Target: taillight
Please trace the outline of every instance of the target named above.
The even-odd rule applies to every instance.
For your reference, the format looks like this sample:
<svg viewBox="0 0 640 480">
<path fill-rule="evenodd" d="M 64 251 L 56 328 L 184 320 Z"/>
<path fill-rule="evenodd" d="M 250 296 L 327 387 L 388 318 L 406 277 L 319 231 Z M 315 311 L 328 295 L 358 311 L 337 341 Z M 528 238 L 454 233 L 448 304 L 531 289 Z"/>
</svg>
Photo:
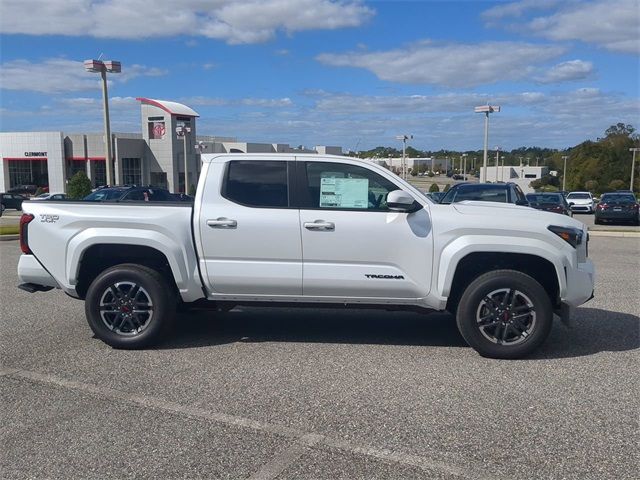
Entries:
<svg viewBox="0 0 640 480">
<path fill-rule="evenodd" d="M 30 214 L 21 214 L 19 230 L 20 234 L 20 245 L 21 251 L 25 254 L 32 254 L 32 253 L 28 245 L 28 224 L 34 219 L 34 215 Z"/>
<path fill-rule="evenodd" d="M 606 209 L 608 205 L 605 203 L 602 203 L 598 204 L 596 208 L 600 210 L 604 210 Z"/>
</svg>

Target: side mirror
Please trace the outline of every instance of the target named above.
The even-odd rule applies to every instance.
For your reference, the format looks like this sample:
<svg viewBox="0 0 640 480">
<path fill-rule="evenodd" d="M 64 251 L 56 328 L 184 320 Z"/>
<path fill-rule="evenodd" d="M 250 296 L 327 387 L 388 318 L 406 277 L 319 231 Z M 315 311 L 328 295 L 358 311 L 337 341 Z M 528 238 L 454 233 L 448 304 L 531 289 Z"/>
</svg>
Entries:
<svg viewBox="0 0 640 480">
<path fill-rule="evenodd" d="M 387 205 L 390 210 L 394 211 L 410 213 L 419 210 L 421 207 L 410 194 L 402 190 L 397 190 L 390 192 L 387 196 Z"/>
</svg>

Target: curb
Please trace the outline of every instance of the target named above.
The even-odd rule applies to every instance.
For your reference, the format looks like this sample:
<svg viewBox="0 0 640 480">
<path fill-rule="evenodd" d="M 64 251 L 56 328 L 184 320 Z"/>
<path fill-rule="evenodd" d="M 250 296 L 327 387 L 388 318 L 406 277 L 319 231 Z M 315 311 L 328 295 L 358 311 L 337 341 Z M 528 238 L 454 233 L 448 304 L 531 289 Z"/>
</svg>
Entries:
<svg viewBox="0 0 640 480">
<path fill-rule="evenodd" d="M 636 238 L 640 238 L 640 232 L 633 232 L 611 231 L 589 230 L 589 236 L 613 237 Z"/>
<path fill-rule="evenodd" d="M 4 241 L 19 240 L 19 234 L 8 234 L 4 235 L 0 235 L 0 241 Z"/>
</svg>

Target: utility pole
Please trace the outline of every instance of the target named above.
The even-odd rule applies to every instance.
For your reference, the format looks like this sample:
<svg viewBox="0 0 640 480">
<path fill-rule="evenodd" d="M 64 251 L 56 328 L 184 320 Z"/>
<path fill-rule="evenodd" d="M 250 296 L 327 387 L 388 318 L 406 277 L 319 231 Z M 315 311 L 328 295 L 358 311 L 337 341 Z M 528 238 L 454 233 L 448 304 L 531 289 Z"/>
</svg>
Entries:
<svg viewBox="0 0 640 480">
<path fill-rule="evenodd" d="M 566 191 L 566 172 L 567 162 L 568 156 L 562 156 L 563 161 L 564 161 L 563 180 L 563 191 Z"/>
<path fill-rule="evenodd" d="M 630 184 L 630 191 L 633 192 L 634 190 L 634 176 L 635 164 L 636 152 L 640 150 L 640 148 L 636 147 L 632 148 L 630 148 L 629 151 L 633 152 L 632 161 L 631 175 Z"/>
<path fill-rule="evenodd" d="M 188 194 L 189 185 L 188 178 L 188 168 L 187 145 L 187 135 L 191 132 L 191 128 L 186 126 L 180 126 L 176 128 L 176 132 L 178 136 L 183 138 L 183 145 L 184 167 L 184 193 Z"/>
<path fill-rule="evenodd" d="M 496 184 L 498 182 L 499 172 L 499 156 L 500 146 L 497 146 L 495 147 L 496 151 L 496 176 L 495 180 Z"/>
</svg>

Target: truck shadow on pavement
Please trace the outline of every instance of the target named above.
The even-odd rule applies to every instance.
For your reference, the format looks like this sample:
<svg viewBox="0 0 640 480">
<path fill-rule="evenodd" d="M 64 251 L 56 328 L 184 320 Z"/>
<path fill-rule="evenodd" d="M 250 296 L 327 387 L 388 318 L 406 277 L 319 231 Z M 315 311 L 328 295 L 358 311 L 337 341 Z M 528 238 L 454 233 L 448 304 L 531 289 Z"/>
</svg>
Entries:
<svg viewBox="0 0 640 480">
<path fill-rule="evenodd" d="M 458 331 L 453 316 L 446 313 L 422 314 L 407 312 L 388 312 L 376 310 L 296 309 L 239 307 L 229 312 L 217 312 L 199 311 L 179 314 L 172 332 L 158 348 L 165 349 L 193 348 L 240 342 L 256 343 L 263 342 L 297 342 L 426 346 L 468 348 Z M 640 318 L 634 315 L 591 308 L 578 308 L 574 318 L 574 326 L 569 329 L 556 320 L 549 337 L 543 346 L 528 359 L 532 360 L 580 357 L 608 351 L 626 351 L 640 348 Z"/>
</svg>

